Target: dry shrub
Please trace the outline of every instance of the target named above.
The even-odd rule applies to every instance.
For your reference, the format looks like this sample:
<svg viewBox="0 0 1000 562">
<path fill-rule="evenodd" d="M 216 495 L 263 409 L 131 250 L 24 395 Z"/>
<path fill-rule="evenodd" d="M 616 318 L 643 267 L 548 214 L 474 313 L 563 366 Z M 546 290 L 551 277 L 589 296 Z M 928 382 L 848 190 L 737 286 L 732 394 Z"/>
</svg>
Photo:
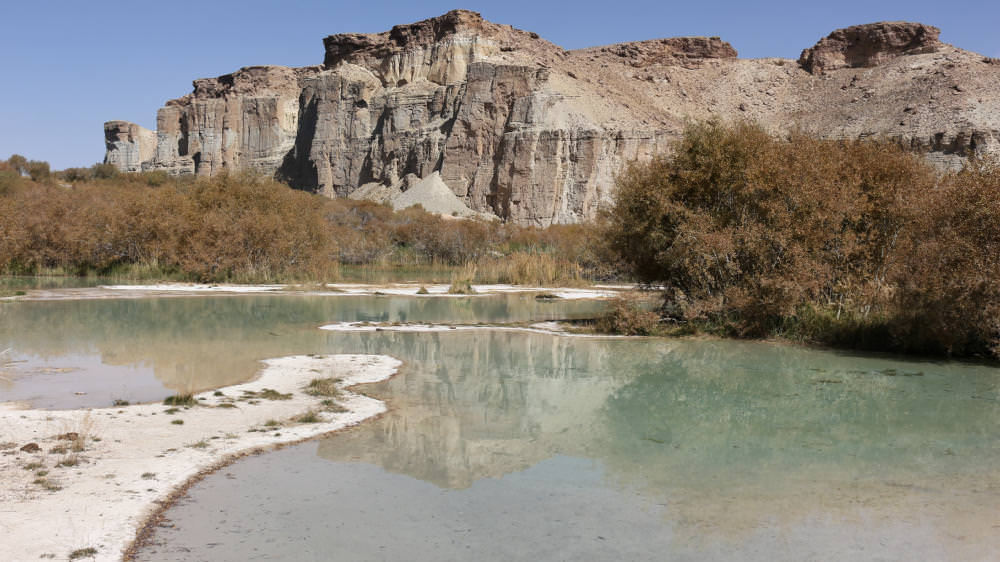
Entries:
<svg viewBox="0 0 1000 562">
<path fill-rule="evenodd" d="M 323 212 L 324 200 L 252 175 L 223 175 L 215 178 L 176 183 L 156 189 L 127 182 L 78 185 L 72 189 L 45 185 L 33 185 L 0 198 L 0 255 L 6 260 L 0 266 L 14 272 L 34 272 L 58 267 L 80 272 L 106 272 L 119 265 L 153 263 L 168 271 L 177 270 L 199 280 L 225 280 L 243 275 L 258 279 L 267 279 L 294 272 L 320 273 L 330 262 L 334 244 Z"/>
<path fill-rule="evenodd" d="M 959 354 L 985 354 L 997 342 L 1000 242 L 1000 186 L 998 169 L 978 162 L 955 176 L 940 176 L 926 161 L 892 143 L 876 141 L 823 141 L 796 132 L 786 138 L 774 138 L 757 125 L 706 123 L 691 126 L 671 156 L 629 168 L 620 178 L 618 199 L 610 214 L 610 243 L 640 281 L 665 285 L 665 310 L 676 320 L 714 326 L 739 336 L 756 336 L 797 330 L 809 339 L 844 345 Z"/>
<path fill-rule="evenodd" d="M 634 295 L 614 299 L 609 302 L 607 311 L 596 320 L 594 328 L 599 332 L 624 335 L 633 335 L 646 336 L 656 333 L 659 323 L 659 316 L 656 312 L 645 309 Z"/>
<path fill-rule="evenodd" d="M 612 243 L 642 281 L 667 283 L 668 300 L 684 319 L 715 320 L 722 316 L 734 319 L 738 334 L 762 335 L 807 302 L 839 303 L 862 311 L 885 282 L 891 249 L 908 215 L 898 201 L 912 191 L 927 192 L 933 187 L 936 174 L 916 157 L 890 144 L 862 142 L 842 143 L 819 140 L 797 134 L 786 140 L 775 138 L 756 125 L 741 123 L 731 127 L 711 123 L 692 126 L 672 155 L 645 166 L 631 166 L 621 178 L 618 200 L 612 214 Z"/>
<path fill-rule="evenodd" d="M 975 161 L 939 188 L 914 201 L 914 220 L 900 247 L 900 257 L 893 277 L 896 287 L 893 300 L 894 312 L 893 332 L 908 350 L 923 353 L 942 353 L 958 355 L 997 355 L 1000 342 L 1000 166 Z"/>
<path fill-rule="evenodd" d="M 206 281 L 326 280 L 337 275 L 339 264 L 447 268 L 481 264 L 479 281 L 518 283 L 576 283 L 583 279 L 611 279 L 620 268 L 604 241 L 603 228 L 598 225 L 553 226 L 547 229 L 526 228 L 499 222 L 445 218 L 414 208 L 397 213 L 386 205 L 343 199 L 330 199 L 290 188 L 270 179 L 248 173 L 224 174 L 212 178 L 172 177 L 162 171 L 118 173 L 105 165 L 60 171 L 61 185 L 25 177 L 30 162 L 19 156 L 0 163 L 0 271 L 7 273 L 45 273 L 94 274 L 146 278 L 176 277 Z"/>
</svg>

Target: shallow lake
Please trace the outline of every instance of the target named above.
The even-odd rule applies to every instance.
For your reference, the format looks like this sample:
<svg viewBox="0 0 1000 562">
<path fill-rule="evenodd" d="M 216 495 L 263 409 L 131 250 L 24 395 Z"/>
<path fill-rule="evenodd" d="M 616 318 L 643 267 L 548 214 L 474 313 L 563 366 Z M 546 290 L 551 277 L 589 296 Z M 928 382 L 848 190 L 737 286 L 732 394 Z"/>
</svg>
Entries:
<svg viewBox="0 0 1000 562">
<path fill-rule="evenodd" d="M 317 326 L 336 321 L 492 322 L 586 316 L 602 305 L 592 302 L 540 303 L 525 295 L 454 299 L 430 298 L 253 296 L 19 303 L 0 307 L 0 343 L 21 358 L 0 394 L 55 407 L 88 399 L 103 405 L 112 398 L 102 377 L 117 377 L 119 399 L 156 399 L 180 389 L 228 384 L 251 377 L 258 359 L 298 353 L 386 353 L 405 361 L 400 375 L 362 390 L 389 402 L 389 413 L 328 438 L 244 459 L 204 479 L 166 513 L 168 521 L 139 554 L 139 560 L 994 560 L 1000 555 L 1000 373 L 990 366 L 841 353 L 762 343 L 720 341 L 583 339 L 514 332 L 322 332 Z M 46 377 L 69 377 L 88 394 L 63 396 L 64 384 L 37 383 Z"/>
<path fill-rule="evenodd" d="M 530 294 L 519 294 L 457 298 L 375 296 L 313 296 L 287 295 L 260 295 L 0 302 L 0 352 L 8 350 L 0 359 L 11 362 L 0 374 L 0 401 L 23 401 L 40 408 L 104 407 L 119 399 L 133 403 L 161 400 L 170 395 L 243 382 L 253 377 L 262 359 L 302 353 L 338 352 L 328 333 L 317 329 L 328 322 L 410 322 L 449 323 L 510 322 L 587 317 L 604 306 L 602 302 L 582 300 L 538 301 Z"/>
</svg>

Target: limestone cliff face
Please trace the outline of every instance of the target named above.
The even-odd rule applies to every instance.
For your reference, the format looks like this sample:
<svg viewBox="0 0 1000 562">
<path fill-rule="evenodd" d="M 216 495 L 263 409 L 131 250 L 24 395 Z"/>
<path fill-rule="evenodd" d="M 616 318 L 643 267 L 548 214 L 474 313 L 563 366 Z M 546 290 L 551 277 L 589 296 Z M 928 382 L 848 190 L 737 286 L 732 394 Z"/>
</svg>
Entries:
<svg viewBox="0 0 1000 562">
<path fill-rule="evenodd" d="M 840 29 L 804 52 L 799 64 L 785 59 L 740 60 L 732 46 L 718 38 L 672 38 L 566 51 L 532 33 L 485 21 L 474 12 L 458 11 L 377 34 L 341 34 L 325 38 L 324 65 L 304 68 L 249 67 L 219 78 L 195 80 L 193 93 L 170 102 L 158 113 L 156 137 L 127 122 L 106 124 L 107 160 L 128 171 L 162 169 L 177 174 L 209 175 L 225 169 L 250 168 L 277 175 L 294 186 L 334 196 L 380 191 L 375 184 L 405 190 L 408 173 L 423 178 L 435 172 L 470 208 L 522 224 L 543 225 L 586 220 L 611 200 L 615 177 L 630 160 L 646 160 L 669 149 L 688 119 L 755 119 L 778 133 L 795 126 L 831 139 L 886 136 L 931 155 L 942 166 L 955 166 L 972 153 L 995 151 L 1000 144 L 1000 97 L 995 92 L 1000 66 L 983 57 L 939 42 L 936 27 L 894 22 Z"/>
<path fill-rule="evenodd" d="M 273 173 L 291 148 L 298 129 L 300 83 L 307 77 L 320 72 L 318 67 L 295 69 L 273 66 L 244 68 L 234 73 L 213 79 L 195 80 L 192 94 L 168 102 L 158 113 L 155 157 L 144 165 L 143 169 L 164 169 L 171 173 L 209 175 L 225 169 L 254 168 Z"/>
<path fill-rule="evenodd" d="M 151 160 L 155 154 L 156 140 L 156 133 L 135 124 L 123 121 L 111 121 L 105 123 L 104 128 L 107 154 L 105 162 L 114 165 L 123 171 L 130 172 L 142 171 L 142 163 Z"/>
</svg>

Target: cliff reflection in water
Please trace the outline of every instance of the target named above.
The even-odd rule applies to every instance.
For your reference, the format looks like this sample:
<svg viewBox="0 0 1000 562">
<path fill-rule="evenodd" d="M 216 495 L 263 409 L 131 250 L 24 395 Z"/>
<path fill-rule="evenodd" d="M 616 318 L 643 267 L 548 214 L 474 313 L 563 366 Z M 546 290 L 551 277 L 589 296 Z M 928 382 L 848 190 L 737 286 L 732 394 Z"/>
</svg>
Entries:
<svg viewBox="0 0 1000 562">
<path fill-rule="evenodd" d="M 684 514 L 677 518 L 694 528 L 721 527 L 728 533 L 753 530 L 766 521 L 800 518 L 834 509 L 845 515 L 879 496 L 882 503 L 868 516 L 890 518 L 923 502 L 936 501 L 939 510 L 928 515 L 937 523 L 981 526 L 986 533 L 990 524 L 970 516 L 970 506 L 1000 500 L 1000 446 L 994 437 L 1000 418 L 997 370 L 984 366 L 907 361 L 894 357 L 869 357 L 759 343 L 644 340 L 586 340 L 528 333 L 380 333 L 330 335 L 338 347 L 372 353 L 392 353 L 408 361 L 402 375 L 364 390 L 389 402 L 392 410 L 380 418 L 319 442 L 318 454 L 328 460 L 369 463 L 450 489 L 465 489 L 482 478 L 497 478 L 526 469 L 551 456 L 590 458 L 604 466 L 608 485 L 640 490 Z M 973 489 L 993 491 L 971 498 Z"/>
<path fill-rule="evenodd" d="M 466 323 L 527 320 L 587 316 L 604 305 L 599 301 L 538 302 L 529 295 L 505 295 L 465 298 L 423 298 L 344 296 L 248 295 L 244 296 L 148 298 L 9 303 L 0 307 L 0 350 L 9 348 L 20 358 L 67 368 L 77 368 L 85 356 L 88 364 L 97 366 L 77 376 L 100 370 L 100 365 L 133 367 L 147 374 L 146 387 L 151 383 L 163 385 L 158 395 L 144 398 L 152 401 L 175 392 L 199 390 L 241 382 L 253 376 L 261 359 L 301 353 L 335 353 L 341 350 L 326 347 L 325 334 L 316 328 L 324 323 L 343 321 L 416 322 Z M 128 377 L 121 379 L 117 397 L 138 400 L 130 392 Z M 31 385 L 31 377 L 21 374 L 15 384 Z M 85 406 L 108 405 L 81 403 Z"/>
</svg>

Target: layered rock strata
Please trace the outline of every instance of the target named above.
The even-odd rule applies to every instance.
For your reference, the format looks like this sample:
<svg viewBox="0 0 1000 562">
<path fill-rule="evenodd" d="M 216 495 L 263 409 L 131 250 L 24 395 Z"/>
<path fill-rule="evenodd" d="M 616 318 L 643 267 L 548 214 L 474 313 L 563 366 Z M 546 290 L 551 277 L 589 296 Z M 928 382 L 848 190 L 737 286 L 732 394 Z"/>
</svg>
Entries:
<svg viewBox="0 0 1000 562">
<path fill-rule="evenodd" d="M 193 93 L 170 102 L 158 113 L 156 139 L 131 123 L 111 122 L 106 127 L 107 161 L 129 171 L 163 169 L 175 174 L 210 175 L 226 169 L 250 168 L 279 176 L 294 186 L 333 196 L 373 193 L 405 188 L 408 173 L 423 179 L 435 173 L 470 209 L 519 223 L 540 226 L 586 220 L 611 200 L 616 176 L 630 160 L 647 160 L 667 150 L 690 119 L 753 119 L 779 133 L 796 127 L 827 138 L 886 137 L 926 153 L 941 166 L 956 167 L 972 154 L 997 151 L 1000 143 L 1000 96 L 996 92 L 1000 63 L 940 42 L 937 28 L 899 21 L 840 29 L 805 51 L 798 62 L 787 59 L 739 59 L 732 46 L 718 38 L 670 38 L 567 51 L 531 33 L 486 21 L 474 12 L 456 11 L 377 34 L 341 34 L 325 38 L 324 65 L 303 68 L 249 67 L 219 78 L 195 80 Z"/>
<path fill-rule="evenodd" d="M 123 121 L 109 121 L 104 124 L 105 142 L 107 152 L 105 162 L 115 165 L 119 169 L 126 172 L 137 172 L 142 170 L 142 163 L 153 160 L 157 144 L 156 132 L 151 131 L 136 124 Z"/>
<path fill-rule="evenodd" d="M 894 57 L 902 55 L 932 53 L 937 51 L 943 45 L 938 39 L 941 31 L 935 27 L 905 22 L 882 22 L 874 24 L 854 26 L 835 31 L 811 48 L 804 50 L 798 62 L 806 70 L 815 74 L 843 68 L 874 67 Z"/>
</svg>

